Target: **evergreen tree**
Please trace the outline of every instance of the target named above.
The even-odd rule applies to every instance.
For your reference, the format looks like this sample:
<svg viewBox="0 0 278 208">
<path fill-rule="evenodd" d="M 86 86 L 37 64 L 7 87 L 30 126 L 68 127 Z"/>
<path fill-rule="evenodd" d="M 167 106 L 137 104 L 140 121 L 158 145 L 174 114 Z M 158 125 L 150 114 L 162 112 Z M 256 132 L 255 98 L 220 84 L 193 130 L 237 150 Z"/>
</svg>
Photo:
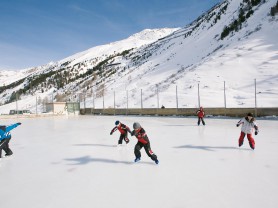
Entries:
<svg viewBox="0 0 278 208">
<path fill-rule="evenodd" d="M 222 40 L 229 35 L 230 30 L 229 27 L 225 26 L 221 34 L 221 38 Z"/>
</svg>

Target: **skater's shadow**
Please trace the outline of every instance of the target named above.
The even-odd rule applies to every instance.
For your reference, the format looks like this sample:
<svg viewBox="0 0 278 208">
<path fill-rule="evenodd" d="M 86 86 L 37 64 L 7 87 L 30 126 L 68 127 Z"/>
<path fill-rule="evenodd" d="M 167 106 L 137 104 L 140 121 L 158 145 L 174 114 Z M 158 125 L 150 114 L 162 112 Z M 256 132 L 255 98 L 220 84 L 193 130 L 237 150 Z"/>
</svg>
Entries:
<svg viewBox="0 0 278 208">
<path fill-rule="evenodd" d="M 103 147 L 111 147 L 115 148 L 116 146 L 117 145 L 112 145 L 98 144 L 72 144 L 75 146 L 88 146 Z"/>
<path fill-rule="evenodd" d="M 104 163 L 117 164 L 121 164 L 130 165 L 135 163 L 131 161 L 118 161 L 113 159 L 97 158 L 93 158 L 89 156 L 83 156 L 85 157 L 71 158 L 67 158 L 64 160 L 72 162 L 72 163 L 68 165 L 85 165 L 91 163 Z M 148 162 L 141 162 L 140 160 L 140 164 L 142 164 L 155 165 L 154 163 Z"/>
<path fill-rule="evenodd" d="M 198 149 L 208 151 L 215 151 L 219 149 L 235 150 L 239 148 L 235 147 L 219 146 L 202 146 L 186 145 L 181 145 L 183 146 L 178 146 L 173 148 L 181 148 L 194 149 Z M 247 151 L 251 151 L 251 149 L 243 148 L 241 148 L 239 149 L 241 150 Z"/>
</svg>

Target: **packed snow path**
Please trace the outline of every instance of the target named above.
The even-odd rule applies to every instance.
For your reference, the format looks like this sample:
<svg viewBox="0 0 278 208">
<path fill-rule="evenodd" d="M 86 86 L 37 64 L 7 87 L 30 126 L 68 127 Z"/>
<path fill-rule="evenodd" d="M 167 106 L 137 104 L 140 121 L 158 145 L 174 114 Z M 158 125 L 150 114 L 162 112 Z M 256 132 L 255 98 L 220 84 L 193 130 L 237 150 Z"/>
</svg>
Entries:
<svg viewBox="0 0 278 208">
<path fill-rule="evenodd" d="M 1 120 L 1 125 L 22 122 L 22 125 L 12 131 L 12 138 L 10 145 L 15 155 L 0 159 L 1 196 L 0 203 L 0 208 L 77 208 L 111 208 L 151 208 L 155 207 L 170 208 L 182 208 L 186 207 L 195 208 L 244 208 L 248 207 L 257 208 L 267 207 L 272 208 L 277 207 L 278 201 L 278 128 L 278 121 L 268 120 L 257 120 L 260 130 L 258 135 L 254 136 L 256 143 L 255 151 L 251 150 L 246 139 L 244 144 L 241 148 L 237 147 L 240 128 L 235 127 L 238 119 L 219 119 L 205 118 L 207 126 L 197 126 L 197 118 L 153 117 L 78 116 L 74 117 L 46 118 L 11 120 Z M 120 132 L 116 131 L 111 137 L 109 133 L 117 119 L 131 127 L 134 121 L 139 122 L 146 130 L 151 142 L 152 150 L 157 154 L 160 164 L 156 165 L 146 154 L 143 148 L 141 162 L 133 163 L 134 157 L 133 149 L 137 141 L 134 137 L 129 136 L 130 144 L 116 147 Z"/>
</svg>

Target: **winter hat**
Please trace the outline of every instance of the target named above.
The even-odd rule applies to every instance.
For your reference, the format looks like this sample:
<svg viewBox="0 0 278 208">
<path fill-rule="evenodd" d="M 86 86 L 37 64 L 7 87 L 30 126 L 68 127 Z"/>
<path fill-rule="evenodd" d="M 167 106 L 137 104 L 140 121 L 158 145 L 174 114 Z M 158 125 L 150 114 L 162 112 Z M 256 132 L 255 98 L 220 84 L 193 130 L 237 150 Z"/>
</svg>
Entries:
<svg viewBox="0 0 278 208">
<path fill-rule="evenodd" d="M 137 129 L 141 128 L 141 125 L 137 122 L 136 121 L 133 125 L 133 129 Z"/>
<path fill-rule="evenodd" d="M 0 129 L 5 132 L 6 130 L 6 126 L 0 126 Z"/>
<path fill-rule="evenodd" d="M 115 125 L 119 125 L 120 122 L 117 120 L 115 123 Z"/>
<path fill-rule="evenodd" d="M 249 112 L 247 115 L 248 116 L 253 117 L 253 114 Z"/>
</svg>

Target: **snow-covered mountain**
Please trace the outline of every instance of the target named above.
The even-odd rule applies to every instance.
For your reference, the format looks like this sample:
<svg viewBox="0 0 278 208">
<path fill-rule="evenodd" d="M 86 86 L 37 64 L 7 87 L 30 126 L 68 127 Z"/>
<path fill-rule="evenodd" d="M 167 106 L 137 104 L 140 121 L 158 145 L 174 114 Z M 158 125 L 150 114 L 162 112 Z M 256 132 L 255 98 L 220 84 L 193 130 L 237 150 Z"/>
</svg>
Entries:
<svg viewBox="0 0 278 208">
<path fill-rule="evenodd" d="M 86 96 L 86 106 L 99 108 L 106 107 L 129 108 L 152 107 L 158 107 L 162 105 L 169 107 L 196 107 L 200 104 L 207 107 L 254 107 L 255 89 L 256 89 L 257 107 L 273 107 L 278 105 L 278 40 L 278 17 L 270 14 L 271 9 L 277 5 L 277 0 L 226 0 L 212 8 L 190 24 L 178 29 L 167 29 L 145 30 L 124 40 L 102 46 L 98 46 L 72 56 L 55 63 L 51 63 L 45 66 L 19 71 L 18 74 L 5 75 L 5 86 L 0 87 L 0 98 L 2 103 L 15 101 L 16 93 L 20 96 L 21 106 L 33 109 L 35 96 L 41 99 L 52 96 L 56 100 L 66 99 L 71 100 L 81 98 L 80 93 Z M 0 107 L 0 111 L 6 111 L 16 104 L 12 103 Z M 198 91 L 200 96 L 198 100 Z"/>
</svg>

